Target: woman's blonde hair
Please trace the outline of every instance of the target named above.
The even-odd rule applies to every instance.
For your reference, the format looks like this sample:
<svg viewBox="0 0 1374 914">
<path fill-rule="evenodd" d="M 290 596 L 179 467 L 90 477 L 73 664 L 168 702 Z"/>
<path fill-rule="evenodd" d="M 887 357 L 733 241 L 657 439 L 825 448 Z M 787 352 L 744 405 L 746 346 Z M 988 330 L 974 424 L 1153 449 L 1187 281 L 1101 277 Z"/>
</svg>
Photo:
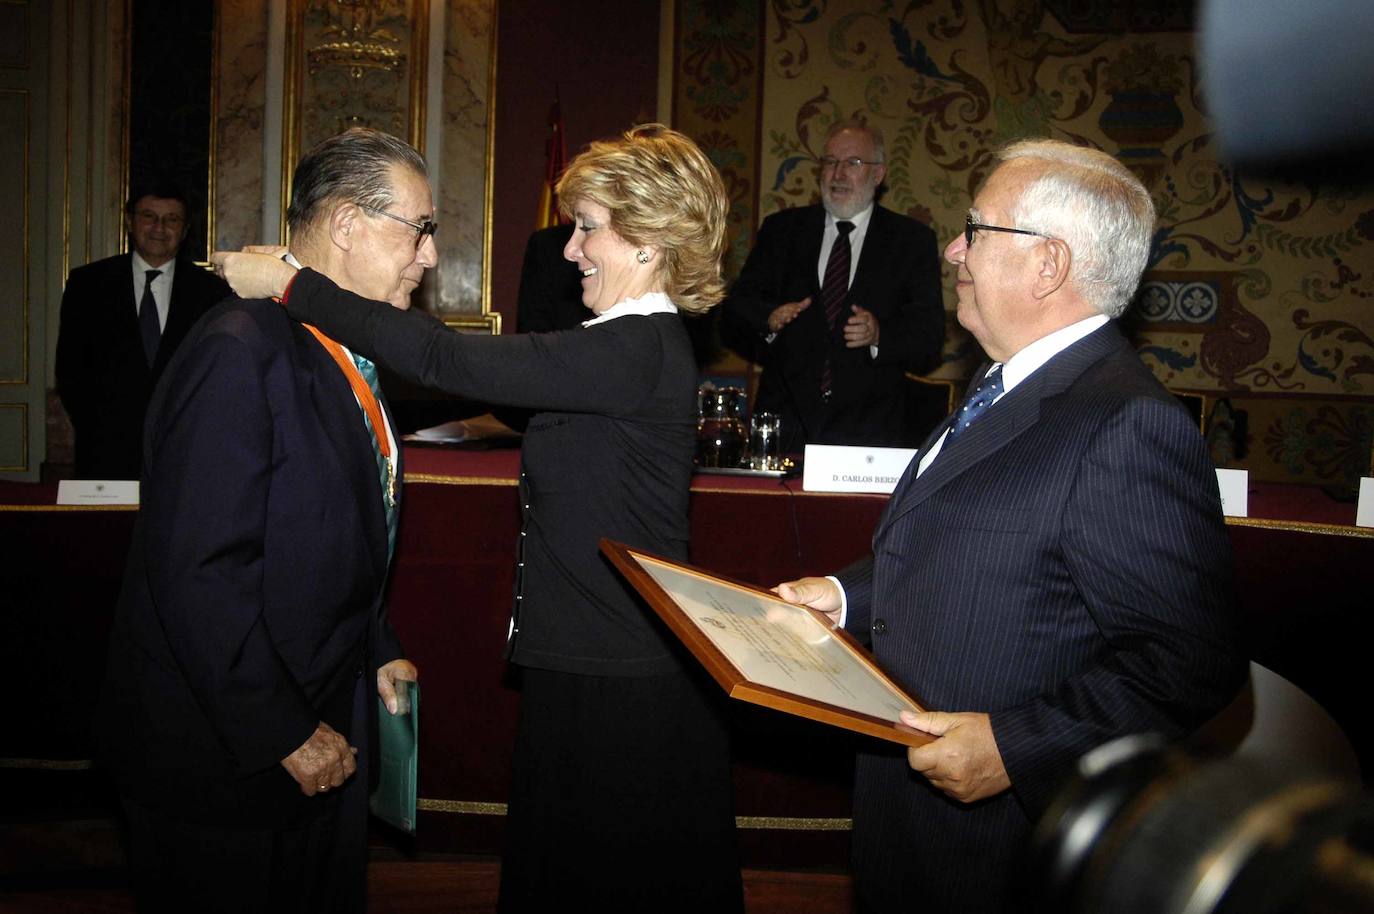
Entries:
<svg viewBox="0 0 1374 914">
<path fill-rule="evenodd" d="M 556 187 L 562 212 L 569 217 L 579 200 L 588 200 L 608 209 L 612 229 L 629 244 L 655 247 L 662 253 L 659 269 L 664 290 L 680 310 L 703 314 L 722 299 L 726 290 L 720 267 L 727 244 L 726 221 L 729 205 L 721 175 L 690 138 L 659 123 L 634 127 L 618 138 L 592 142 L 565 170 Z"/>
</svg>

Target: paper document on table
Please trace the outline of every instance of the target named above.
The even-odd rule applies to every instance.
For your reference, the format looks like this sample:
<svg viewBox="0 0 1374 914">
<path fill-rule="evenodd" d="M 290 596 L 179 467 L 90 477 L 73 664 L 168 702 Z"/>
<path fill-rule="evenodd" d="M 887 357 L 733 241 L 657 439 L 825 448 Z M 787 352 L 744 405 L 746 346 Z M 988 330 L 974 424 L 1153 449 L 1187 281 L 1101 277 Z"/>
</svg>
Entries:
<svg viewBox="0 0 1374 914">
<path fill-rule="evenodd" d="M 421 443 L 440 444 L 460 443 L 470 439 L 465 423 L 459 419 L 428 428 L 418 430 L 414 433 L 403 436 L 404 440 Z"/>
</svg>

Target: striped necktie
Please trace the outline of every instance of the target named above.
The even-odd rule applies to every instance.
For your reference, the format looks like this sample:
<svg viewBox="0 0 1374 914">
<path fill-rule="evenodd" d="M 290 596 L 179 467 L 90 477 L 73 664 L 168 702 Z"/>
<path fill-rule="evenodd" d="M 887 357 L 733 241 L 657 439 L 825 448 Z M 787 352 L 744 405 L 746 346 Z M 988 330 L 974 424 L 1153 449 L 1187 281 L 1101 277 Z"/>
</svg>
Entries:
<svg viewBox="0 0 1374 914">
<path fill-rule="evenodd" d="M 388 559 L 394 551 L 398 517 L 398 506 L 392 492 L 393 472 L 388 459 L 383 452 L 379 443 L 379 435 L 386 436 L 386 429 L 375 429 L 369 416 L 364 410 L 364 419 L 371 438 L 382 490 L 388 538 Z M 352 358 L 358 369 L 360 374 L 380 403 L 381 395 L 376 366 L 372 361 L 356 353 L 352 353 Z"/>
<path fill-rule="evenodd" d="M 836 228 L 838 233 L 833 244 L 824 273 L 821 295 L 828 327 L 832 334 L 841 320 L 848 293 L 851 262 L 851 245 L 848 236 L 855 226 L 851 221 L 837 221 Z M 833 381 L 828 355 L 822 367 L 821 390 L 822 397 L 828 399 Z"/>
</svg>

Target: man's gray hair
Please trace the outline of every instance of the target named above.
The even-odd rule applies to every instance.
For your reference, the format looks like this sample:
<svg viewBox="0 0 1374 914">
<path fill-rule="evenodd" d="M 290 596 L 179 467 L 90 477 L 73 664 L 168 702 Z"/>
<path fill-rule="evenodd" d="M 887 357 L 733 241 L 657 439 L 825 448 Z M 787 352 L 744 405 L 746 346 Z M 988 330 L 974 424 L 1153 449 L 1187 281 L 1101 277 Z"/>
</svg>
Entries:
<svg viewBox="0 0 1374 914">
<path fill-rule="evenodd" d="M 844 119 L 831 124 L 826 133 L 827 142 L 839 133 L 848 130 L 867 134 L 874 148 L 875 161 L 885 163 L 885 147 L 883 134 L 879 126 L 867 124 L 856 119 Z"/>
<path fill-rule="evenodd" d="M 387 133 L 369 128 L 355 127 L 319 143 L 306 153 L 294 172 L 290 205 L 287 214 L 288 225 L 294 238 L 308 229 L 331 201 L 350 202 L 377 209 L 388 210 L 394 201 L 391 173 L 393 165 L 409 169 L 422 176 L 428 175 L 423 156 L 407 143 Z"/>
<path fill-rule="evenodd" d="M 1128 309 L 1148 261 L 1155 218 L 1154 203 L 1142 182 L 1118 160 L 1102 151 L 1053 140 L 1028 140 L 1011 144 L 997 154 L 1002 162 L 1028 158 L 1044 165 L 1042 172 L 1029 182 L 1009 211 L 1012 226 L 1063 240 L 1070 247 L 1073 257 L 1070 279 L 1087 302 L 1112 319 L 1120 317 Z"/>
</svg>

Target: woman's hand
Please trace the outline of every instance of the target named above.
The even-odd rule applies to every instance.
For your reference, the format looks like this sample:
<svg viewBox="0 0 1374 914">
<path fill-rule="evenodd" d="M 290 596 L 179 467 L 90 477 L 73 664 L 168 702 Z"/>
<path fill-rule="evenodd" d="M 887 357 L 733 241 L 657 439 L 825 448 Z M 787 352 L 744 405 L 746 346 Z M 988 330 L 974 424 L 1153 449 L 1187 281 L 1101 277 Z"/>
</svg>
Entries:
<svg viewBox="0 0 1374 914">
<path fill-rule="evenodd" d="M 241 252 L 216 251 L 209 257 L 216 273 L 226 280 L 237 296 L 245 299 L 264 298 L 279 298 L 284 295 L 287 286 L 296 272 L 296 268 L 279 257 L 285 249 L 277 246 L 248 246 Z"/>
</svg>

